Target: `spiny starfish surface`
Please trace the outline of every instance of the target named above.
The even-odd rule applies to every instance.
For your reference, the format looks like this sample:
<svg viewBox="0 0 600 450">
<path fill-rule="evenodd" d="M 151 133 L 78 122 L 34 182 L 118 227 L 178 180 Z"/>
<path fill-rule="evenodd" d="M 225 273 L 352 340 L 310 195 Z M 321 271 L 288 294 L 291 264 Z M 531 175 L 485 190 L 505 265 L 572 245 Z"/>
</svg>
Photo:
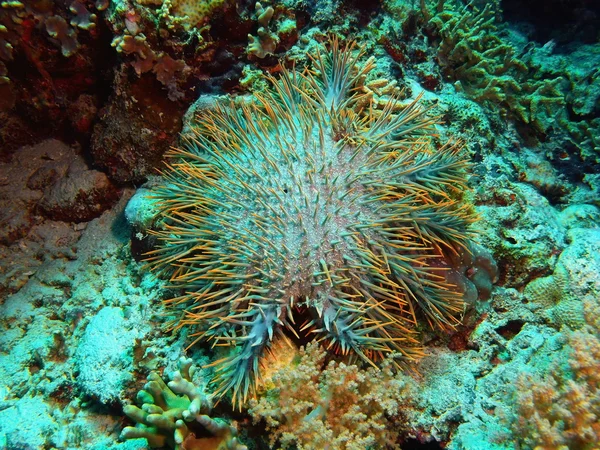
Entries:
<svg viewBox="0 0 600 450">
<path fill-rule="evenodd" d="M 270 91 L 256 95 L 254 103 L 222 105 L 200 114 L 186 148 L 173 150 L 161 185 L 153 194 L 164 203 L 164 226 L 157 232 L 158 246 L 147 258 L 153 268 L 169 274 L 172 287 L 180 289 L 181 295 L 167 301 L 185 311 L 179 326 L 197 326 L 197 338 L 232 347 L 231 355 L 214 363 L 218 383 L 215 395 L 233 391 L 233 402 L 241 407 L 258 383 L 261 357 L 286 330 L 294 334 L 309 331 L 327 342 L 328 347 L 343 354 L 352 353 L 371 363 L 393 352 L 400 363 L 420 356 L 416 327 L 418 319 L 431 327 L 448 328 L 456 325 L 463 310 L 462 294 L 444 277 L 443 253 L 466 247 L 473 215 L 471 206 L 461 201 L 468 164 L 458 143 L 435 147 L 431 140 L 437 118 L 429 116 L 417 99 L 398 110 L 399 100 L 393 99 L 383 111 L 355 111 L 363 96 L 357 87 L 374 65 L 372 58 L 359 65 L 362 54 L 352 43 L 343 48 L 333 39 L 329 54 L 314 56 L 313 69 L 302 72 L 283 70 L 278 80 L 269 76 Z M 301 311 L 306 323 L 294 324 Z"/>
</svg>

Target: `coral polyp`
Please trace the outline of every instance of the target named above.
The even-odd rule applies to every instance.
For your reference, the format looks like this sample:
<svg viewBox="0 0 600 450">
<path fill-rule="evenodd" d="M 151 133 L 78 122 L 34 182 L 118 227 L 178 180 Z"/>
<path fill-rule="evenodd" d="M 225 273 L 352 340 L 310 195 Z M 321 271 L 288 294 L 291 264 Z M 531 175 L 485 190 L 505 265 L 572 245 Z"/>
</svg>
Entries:
<svg viewBox="0 0 600 450">
<path fill-rule="evenodd" d="M 283 70 L 279 79 L 269 77 L 270 91 L 256 95 L 253 103 L 218 105 L 212 110 L 200 113 L 184 148 L 172 151 L 161 182 L 154 194 L 164 206 L 162 228 L 156 232 L 158 247 L 149 254 L 148 262 L 155 270 L 170 275 L 171 286 L 182 293 L 166 302 L 184 311 L 178 326 L 195 326 L 195 338 L 233 347 L 230 355 L 214 363 L 218 385 L 215 395 L 233 392 L 233 403 L 241 407 L 258 383 L 261 356 L 285 333 L 310 333 L 327 342 L 326 347 L 343 354 L 351 353 L 372 364 L 392 353 L 399 365 L 421 356 L 417 321 L 434 328 L 448 329 L 458 324 L 465 306 L 460 291 L 445 278 L 448 268 L 443 255 L 466 249 L 474 216 L 470 205 L 462 201 L 468 165 L 458 142 L 435 147 L 432 139 L 437 118 L 428 114 L 417 99 L 399 109 L 400 101 L 394 98 L 383 110 L 357 110 L 362 95 L 359 86 L 374 65 L 373 58 L 359 65 L 363 52 L 353 44 L 342 47 L 333 39 L 329 53 L 315 55 L 312 69 L 303 72 Z"/>
</svg>

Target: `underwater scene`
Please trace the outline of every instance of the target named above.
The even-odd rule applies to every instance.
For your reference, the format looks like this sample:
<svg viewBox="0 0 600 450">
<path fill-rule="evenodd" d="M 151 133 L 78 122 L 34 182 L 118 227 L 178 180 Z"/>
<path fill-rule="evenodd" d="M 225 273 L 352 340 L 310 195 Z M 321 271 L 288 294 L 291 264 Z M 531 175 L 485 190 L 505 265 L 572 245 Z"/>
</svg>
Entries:
<svg viewBox="0 0 600 450">
<path fill-rule="evenodd" d="M 600 0 L 263 0 L 0 0 L 0 449 L 185 450 L 380 450 L 600 450 Z"/>
</svg>

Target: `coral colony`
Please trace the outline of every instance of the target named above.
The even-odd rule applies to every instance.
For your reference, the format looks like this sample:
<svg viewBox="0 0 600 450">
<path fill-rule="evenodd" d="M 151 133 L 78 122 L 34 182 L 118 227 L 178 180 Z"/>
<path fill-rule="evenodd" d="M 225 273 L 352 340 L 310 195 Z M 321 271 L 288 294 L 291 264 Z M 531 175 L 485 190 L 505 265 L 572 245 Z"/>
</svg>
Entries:
<svg viewBox="0 0 600 450">
<path fill-rule="evenodd" d="M 196 339 L 233 347 L 229 355 L 213 363 L 218 384 L 216 397 L 232 391 L 234 405 L 241 407 L 254 391 L 260 376 L 260 359 L 285 332 L 296 335 L 309 332 L 335 353 L 356 355 L 371 364 L 392 353 L 400 366 L 420 356 L 417 320 L 433 328 L 448 329 L 459 323 L 464 307 L 462 292 L 448 279 L 447 255 L 467 251 L 470 224 L 476 219 L 469 204 L 462 201 L 468 164 L 457 141 L 437 148 L 431 143 L 437 118 L 429 116 L 417 99 L 401 107 L 397 98 L 381 111 L 360 109 L 362 92 L 356 87 L 374 67 L 373 58 L 359 65 L 362 52 L 353 43 L 343 46 L 333 39 L 328 55 L 316 54 L 311 71 L 282 71 L 280 78 L 270 78 L 270 91 L 255 96 L 255 103 L 221 105 L 200 114 L 185 147 L 171 151 L 162 184 L 152 193 L 164 205 L 162 230 L 156 232 L 158 247 L 148 255 L 147 262 L 156 272 L 169 274 L 171 286 L 182 293 L 166 303 L 186 310 L 177 327 L 194 326 Z"/>
</svg>

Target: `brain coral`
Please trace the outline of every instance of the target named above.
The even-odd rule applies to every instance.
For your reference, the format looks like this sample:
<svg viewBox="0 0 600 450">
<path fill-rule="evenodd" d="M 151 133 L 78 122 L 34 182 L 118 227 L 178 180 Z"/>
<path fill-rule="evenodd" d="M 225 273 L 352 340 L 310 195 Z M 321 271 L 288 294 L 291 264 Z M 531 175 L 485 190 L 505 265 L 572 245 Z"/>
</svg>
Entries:
<svg viewBox="0 0 600 450">
<path fill-rule="evenodd" d="M 309 332 L 328 342 L 328 348 L 343 354 L 351 353 L 371 363 L 393 352 L 399 365 L 420 356 L 417 319 L 431 327 L 447 329 L 457 324 L 464 307 L 461 291 L 445 278 L 448 255 L 468 247 L 469 225 L 475 219 L 470 205 L 461 200 L 468 165 L 457 142 L 434 148 L 431 138 L 436 120 L 420 107 L 418 98 L 397 111 L 397 99 L 381 111 L 355 111 L 361 95 L 355 86 L 375 66 L 372 59 L 359 66 L 362 53 L 351 44 L 343 48 L 334 40 L 327 55 L 316 54 L 313 69 L 301 73 L 283 70 L 279 79 L 270 78 L 271 91 L 255 95 L 255 102 L 237 107 L 222 105 L 200 114 L 187 147 L 173 151 L 162 182 L 153 195 L 163 204 L 163 226 L 156 232 L 157 248 L 149 254 L 149 265 L 159 272 L 170 276 L 171 286 L 182 294 L 166 302 L 185 311 L 177 326 L 194 326 L 197 338 L 232 347 L 230 355 L 214 363 L 217 383 L 216 396 L 233 390 L 233 402 L 241 407 L 258 382 L 260 357 L 284 333 Z"/>
</svg>

